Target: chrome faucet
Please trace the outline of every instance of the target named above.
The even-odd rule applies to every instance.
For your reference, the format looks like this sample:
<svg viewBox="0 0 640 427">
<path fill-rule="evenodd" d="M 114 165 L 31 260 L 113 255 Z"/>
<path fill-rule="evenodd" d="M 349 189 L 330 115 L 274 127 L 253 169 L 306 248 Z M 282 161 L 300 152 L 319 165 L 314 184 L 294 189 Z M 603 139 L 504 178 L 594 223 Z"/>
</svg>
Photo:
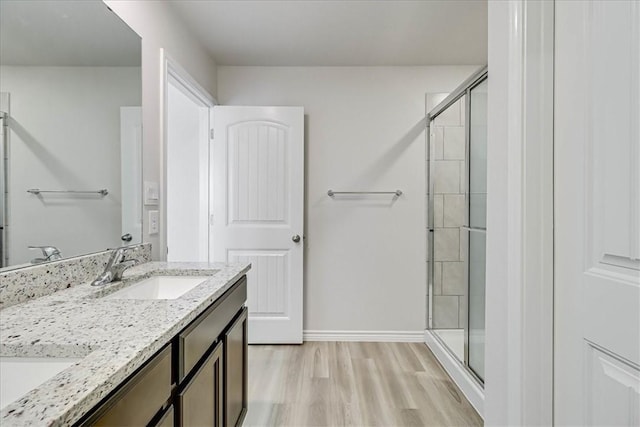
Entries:
<svg viewBox="0 0 640 427">
<path fill-rule="evenodd" d="M 124 260 L 128 247 L 120 247 L 113 251 L 104 271 L 90 284 L 93 286 L 101 286 L 116 281 L 122 280 L 122 277 L 125 270 L 137 264 L 137 260 L 133 259 L 129 260 Z"/>
<path fill-rule="evenodd" d="M 28 249 L 33 250 L 38 249 L 42 251 L 42 258 L 34 258 L 31 262 L 32 264 L 36 264 L 50 261 L 62 259 L 62 255 L 59 249 L 54 246 L 50 246 L 28 246 Z"/>
</svg>

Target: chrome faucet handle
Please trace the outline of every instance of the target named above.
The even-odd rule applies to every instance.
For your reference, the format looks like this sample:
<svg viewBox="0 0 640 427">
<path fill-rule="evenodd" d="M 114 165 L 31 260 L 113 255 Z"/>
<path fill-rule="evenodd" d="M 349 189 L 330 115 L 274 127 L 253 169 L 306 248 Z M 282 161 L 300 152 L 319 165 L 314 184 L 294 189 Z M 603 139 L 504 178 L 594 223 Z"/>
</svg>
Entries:
<svg viewBox="0 0 640 427">
<path fill-rule="evenodd" d="M 117 264 L 112 268 L 113 276 L 112 281 L 121 281 L 125 270 L 138 264 L 138 259 L 131 259 L 129 260 L 123 261 Z"/>
<path fill-rule="evenodd" d="M 127 250 L 131 247 L 123 246 L 113 250 L 104 270 L 91 284 L 93 286 L 101 286 L 116 280 L 121 280 L 124 270 L 135 265 L 138 261 L 134 259 L 124 261 Z"/>
<path fill-rule="evenodd" d="M 107 268 L 111 268 L 114 265 L 120 263 L 124 260 L 126 253 L 129 248 L 130 247 L 124 246 L 122 246 L 114 249 L 107 264 Z"/>
</svg>

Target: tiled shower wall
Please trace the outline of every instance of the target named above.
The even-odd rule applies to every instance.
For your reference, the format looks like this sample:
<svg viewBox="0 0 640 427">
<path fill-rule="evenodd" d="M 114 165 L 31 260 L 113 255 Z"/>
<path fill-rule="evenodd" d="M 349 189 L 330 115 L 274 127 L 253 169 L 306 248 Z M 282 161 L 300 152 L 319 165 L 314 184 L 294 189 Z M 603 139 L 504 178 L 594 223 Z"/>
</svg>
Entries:
<svg viewBox="0 0 640 427">
<path fill-rule="evenodd" d="M 463 97 L 435 119 L 430 130 L 430 137 L 433 147 L 434 207 L 434 252 L 435 256 L 434 269 L 433 328 L 448 329 L 463 328 L 466 323 L 466 289 L 464 263 L 465 250 L 464 235 L 459 228 L 465 224 L 465 127 L 465 100 Z"/>
</svg>

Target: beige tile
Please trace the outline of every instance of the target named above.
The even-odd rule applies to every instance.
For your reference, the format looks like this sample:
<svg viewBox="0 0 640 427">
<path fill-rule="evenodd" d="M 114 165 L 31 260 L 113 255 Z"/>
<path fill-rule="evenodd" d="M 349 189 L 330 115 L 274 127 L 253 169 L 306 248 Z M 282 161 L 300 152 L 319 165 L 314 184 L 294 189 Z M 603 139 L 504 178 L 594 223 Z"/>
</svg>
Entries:
<svg viewBox="0 0 640 427">
<path fill-rule="evenodd" d="M 466 328 L 467 326 L 467 296 L 465 295 L 463 296 L 459 296 L 459 327 L 462 328 Z"/>
<path fill-rule="evenodd" d="M 455 194 L 447 194 L 443 196 L 443 227 L 460 227 L 465 225 L 465 196 L 461 194 L 453 195 Z"/>
<path fill-rule="evenodd" d="M 444 128 L 443 147 L 443 158 L 446 160 L 465 160 L 465 149 L 466 145 L 465 140 L 465 128 L 461 126 L 459 127 L 448 127 Z"/>
<path fill-rule="evenodd" d="M 442 294 L 447 295 L 466 295 L 465 275 L 463 262 L 446 262 L 442 264 L 442 271 L 441 275 L 442 285 Z"/>
<path fill-rule="evenodd" d="M 460 193 L 460 161 L 441 161 L 437 160 L 432 162 L 433 168 L 434 190 L 434 194 L 452 193 L 456 194 Z"/>
<path fill-rule="evenodd" d="M 430 138 L 432 153 L 434 160 L 439 160 L 443 159 L 443 151 L 444 131 L 444 127 L 434 126 L 431 129 Z"/>
<path fill-rule="evenodd" d="M 435 194 L 434 197 L 434 228 L 440 228 L 444 227 L 444 226 L 443 199 L 444 196 L 441 194 Z"/>
<path fill-rule="evenodd" d="M 459 260 L 461 261 L 465 261 L 466 257 L 466 253 L 468 249 L 468 236 L 469 232 L 467 231 L 461 231 L 459 234 L 460 243 L 459 244 Z"/>
<path fill-rule="evenodd" d="M 459 230 L 454 228 L 447 229 L 441 228 L 443 229 L 435 229 L 434 234 L 434 257 L 436 261 L 460 261 L 459 238 Z"/>
<path fill-rule="evenodd" d="M 434 262 L 434 295 L 442 295 L 442 262 Z"/>
<path fill-rule="evenodd" d="M 462 194 L 466 193 L 468 182 L 467 174 L 466 165 L 464 161 L 459 161 L 459 193 Z"/>
<path fill-rule="evenodd" d="M 433 327 L 446 329 L 453 328 L 457 328 L 459 323 L 459 298 L 456 296 L 434 296 L 433 312 Z"/>
</svg>

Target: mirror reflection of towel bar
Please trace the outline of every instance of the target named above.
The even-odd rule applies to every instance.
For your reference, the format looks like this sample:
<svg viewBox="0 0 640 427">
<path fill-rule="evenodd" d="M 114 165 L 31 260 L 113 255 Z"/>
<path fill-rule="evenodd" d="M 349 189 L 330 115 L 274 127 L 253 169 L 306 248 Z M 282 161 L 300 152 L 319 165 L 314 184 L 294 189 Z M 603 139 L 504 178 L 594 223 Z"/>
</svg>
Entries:
<svg viewBox="0 0 640 427">
<path fill-rule="evenodd" d="M 32 189 L 28 189 L 27 192 L 36 195 L 43 193 L 60 193 L 83 194 L 98 194 L 105 197 L 108 193 L 108 189 L 103 189 L 91 191 L 66 190 L 43 190 L 36 188 Z"/>
<path fill-rule="evenodd" d="M 393 195 L 397 197 L 401 196 L 404 193 L 400 190 L 392 191 L 338 191 L 328 190 L 327 195 L 332 198 L 334 195 L 347 194 L 368 194 L 381 195 L 388 194 Z"/>
</svg>

